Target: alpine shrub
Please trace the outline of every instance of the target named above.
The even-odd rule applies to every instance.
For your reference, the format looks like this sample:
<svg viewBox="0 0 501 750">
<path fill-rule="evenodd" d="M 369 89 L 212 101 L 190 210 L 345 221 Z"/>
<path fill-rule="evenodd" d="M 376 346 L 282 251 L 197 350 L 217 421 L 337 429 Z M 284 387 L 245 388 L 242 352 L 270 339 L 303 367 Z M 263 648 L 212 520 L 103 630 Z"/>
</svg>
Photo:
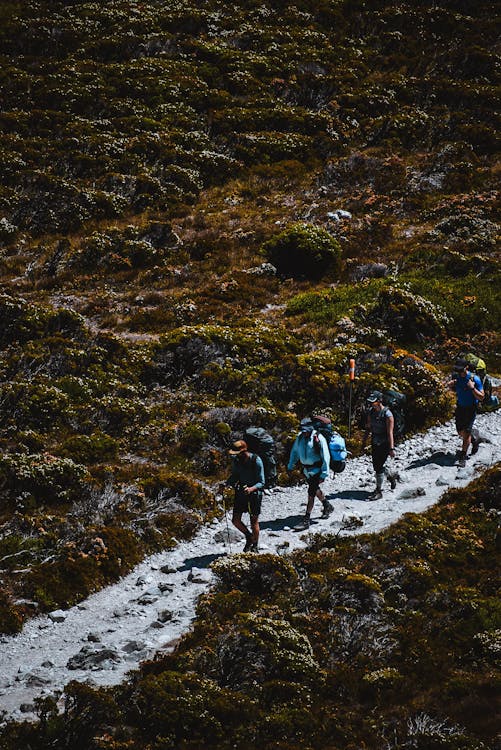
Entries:
<svg viewBox="0 0 501 750">
<path fill-rule="evenodd" d="M 262 246 L 262 252 L 277 269 L 278 273 L 284 277 L 318 279 L 328 272 L 336 273 L 339 269 L 341 258 L 341 249 L 337 240 L 323 228 L 304 223 L 297 223 L 288 227 L 282 232 L 274 236 Z"/>
</svg>

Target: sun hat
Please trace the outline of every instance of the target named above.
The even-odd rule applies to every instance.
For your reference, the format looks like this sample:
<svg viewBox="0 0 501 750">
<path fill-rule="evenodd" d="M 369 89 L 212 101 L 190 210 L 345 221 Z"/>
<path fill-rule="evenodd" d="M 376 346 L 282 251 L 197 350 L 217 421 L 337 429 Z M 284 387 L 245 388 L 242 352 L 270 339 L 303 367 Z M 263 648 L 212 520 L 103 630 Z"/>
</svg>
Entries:
<svg viewBox="0 0 501 750">
<path fill-rule="evenodd" d="M 230 455 L 237 455 L 248 450 L 248 447 L 246 442 L 242 440 L 238 440 L 233 443 L 232 447 L 228 451 Z"/>
<path fill-rule="evenodd" d="M 468 363 L 466 359 L 462 358 L 458 358 L 455 363 L 453 368 L 455 372 L 462 372 L 463 370 L 468 368 Z"/>
</svg>

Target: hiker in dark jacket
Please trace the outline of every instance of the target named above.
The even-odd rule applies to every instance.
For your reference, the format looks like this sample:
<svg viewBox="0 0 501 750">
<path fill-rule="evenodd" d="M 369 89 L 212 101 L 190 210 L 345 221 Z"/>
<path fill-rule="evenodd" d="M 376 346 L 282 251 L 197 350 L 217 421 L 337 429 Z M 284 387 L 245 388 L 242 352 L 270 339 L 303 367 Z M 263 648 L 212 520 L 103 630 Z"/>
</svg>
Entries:
<svg viewBox="0 0 501 750">
<path fill-rule="evenodd" d="M 237 440 L 229 451 L 232 458 L 232 472 L 225 485 L 234 487 L 235 491 L 232 521 L 233 525 L 246 536 L 246 541 L 243 552 L 258 552 L 259 524 L 259 517 L 265 480 L 263 463 L 260 457 L 256 454 L 249 452 L 247 444 L 244 440 Z M 244 512 L 249 512 L 251 532 L 243 522 L 242 516 Z"/>
<path fill-rule="evenodd" d="M 364 448 L 370 433 L 371 437 L 371 449 L 373 466 L 376 476 L 376 488 L 369 496 L 370 501 L 382 498 L 382 490 L 385 473 L 385 463 L 388 457 L 394 457 L 395 453 L 394 440 L 394 418 L 390 409 L 383 404 L 383 393 L 374 390 L 369 396 L 367 400 L 370 407 L 368 411 L 366 427 L 362 442 L 362 448 Z M 396 477 L 391 473 L 387 472 L 392 490 L 396 485 Z"/>
<path fill-rule="evenodd" d="M 307 529 L 310 524 L 310 518 L 316 496 L 322 502 L 324 518 L 333 510 L 332 506 L 326 499 L 320 486 L 329 473 L 330 454 L 326 439 L 315 430 L 311 419 L 305 418 L 300 422 L 300 432 L 293 443 L 287 468 L 291 472 L 297 463 L 301 463 L 303 471 L 308 483 L 308 496 L 306 512 L 301 527 Z"/>
<path fill-rule="evenodd" d="M 478 403 L 484 399 L 484 392 L 482 382 L 479 376 L 469 371 L 467 359 L 458 359 L 455 364 L 452 378 L 447 383 L 447 387 L 451 390 L 455 391 L 457 400 L 455 416 L 456 428 L 462 439 L 462 446 L 459 456 L 458 464 L 461 468 L 465 466 L 468 448 L 472 445 L 472 455 L 478 451 L 479 443 L 478 434 L 473 429 Z"/>
</svg>

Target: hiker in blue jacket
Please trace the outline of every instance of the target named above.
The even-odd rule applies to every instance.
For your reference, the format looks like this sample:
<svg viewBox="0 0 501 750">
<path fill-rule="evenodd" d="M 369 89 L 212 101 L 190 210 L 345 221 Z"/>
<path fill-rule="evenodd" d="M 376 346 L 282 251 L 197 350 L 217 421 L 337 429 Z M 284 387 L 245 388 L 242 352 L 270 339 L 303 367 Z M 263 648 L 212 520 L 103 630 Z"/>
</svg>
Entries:
<svg viewBox="0 0 501 750">
<path fill-rule="evenodd" d="M 479 443 L 478 435 L 472 432 L 477 410 L 478 403 L 484 399 L 484 392 L 482 382 L 479 376 L 470 372 L 467 360 L 462 358 L 456 361 L 452 378 L 446 383 L 449 389 L 455 391 L 457 400 L 455 415 L 456 428 L 463 441 L 457 464 L 461 467 L 465 466 L 468 448 L 472 446 L 472 455 L 478 451 Z"/>
<path fill-rule="evenodd" d="M 310 518 L 316 496 L 323 504 L 323 516 L 326 517 L 332 510 L 332 506 L 326 499 L 320 485 L 329 474 L 329 468 L 330 456 L 327 442 L 324 437 L 315 430 L 311 419 L 306 418 L 301 421 L 299 434 L 294 441 L 291 451 L 287 468 L 291 472 L 298 462 L 302 465 L 303 471 L 308 483 L 308 496 L 306 512 L 301 527 L 307 529 L 310 525 Z"/>
<path fill-rule="evenodd" d="M 232 456 L 232 467 L 231 474 L 225 485 L 234 487 L 235 491 L 232 524 L 245 535 L 246 541 L 243 552 L 257 552 L 260 529 L 259 524 L 259 518 L 265 481 L 264 466 L 261 458 L 256 454 L 249 451 L 246 441 L 236 440 L 229 451 L 230 456 Z M 242 516 L 244 512 L 249 512 L 251 532 L 243 522 Z"/>
</svg>

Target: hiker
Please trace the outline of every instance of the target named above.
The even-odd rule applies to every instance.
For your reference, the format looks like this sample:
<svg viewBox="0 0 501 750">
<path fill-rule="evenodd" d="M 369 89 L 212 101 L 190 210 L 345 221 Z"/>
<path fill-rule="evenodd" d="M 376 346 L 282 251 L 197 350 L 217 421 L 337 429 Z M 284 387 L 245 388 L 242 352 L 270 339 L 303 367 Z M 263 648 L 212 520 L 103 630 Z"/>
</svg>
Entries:
<svg viewBox="0 0 501 750">
<path fill-rule="evenodd" d="M 448 388 L 456 393 L 456 406 L 455 417 L 456 429 L 462 440 L 462 447 L 459 453 L 458 466 L 465 467 L 468 449 L 471 443 L 472 448 L 471 455 L 477 454 L 480 440 L 478 434 L 472 433 L 474 421 L 476 416 L 478 403 L 484 399 L 484 391 L 480 377 L 470 372 L 468 363 L 466 359 L 461 358 L 455 361 L 452 378 L 446 384 Z"/>
<path fill-rule="evenodd" d="M 379 391 L 373 391 L 367 399 L 369 406 L 364 435 L 362 441 L 362 448 L 365 448 L 368 436 L 371 435 L 371 446 L 372 462 L 376 477 L 376 489 L 368 495 L 370 500 L 382 499 L 382 490 L 384 477 L 386 472 L 392 491 L 396 486 L 396 476 L 385 469 L 385 463 L 388 457 L 395 457 L 394 436 L 394 416 L 390 409 L 383 404 L 383 394 Z"/>
<path fill-rule="evenodd" d="M 308 496 L 306 512 L 300 528 L 309 529 L 311 512 L 313 508 L 316 496 L 323 504 L 323 516 L 327 517 L 333 508 L 326 499 L 320 485 L 329 474 L 329 467 L 330 457 L 328 445 L 326 439 L 315 430 L 311 419 L 305 418 L 300 422 L 300 431 L 293 444 L 288 464 L 288 471 L 292 471 L 298 462 L 302 464 L 303 471 L 308 483 Z"/>
<path fill-rule="evenodd" d="M 229 455 L 232 456 L 232 472 L 225 485 L 234 487 L 235 491 L 232 519 L 233 525 L 245 535 L 246 540 L 243 552 L 258 552 L 259 524 L 259 515 L 261 511 L 262 498 L 265 481 L 263 462 L 258 455 L 250 452 L 246 442 L 242 440 L 236 440 L 229 451 Z M 243 522 L 242 516 L 244 512 L 249 512 L 251 532 Z"/>
</svg>

